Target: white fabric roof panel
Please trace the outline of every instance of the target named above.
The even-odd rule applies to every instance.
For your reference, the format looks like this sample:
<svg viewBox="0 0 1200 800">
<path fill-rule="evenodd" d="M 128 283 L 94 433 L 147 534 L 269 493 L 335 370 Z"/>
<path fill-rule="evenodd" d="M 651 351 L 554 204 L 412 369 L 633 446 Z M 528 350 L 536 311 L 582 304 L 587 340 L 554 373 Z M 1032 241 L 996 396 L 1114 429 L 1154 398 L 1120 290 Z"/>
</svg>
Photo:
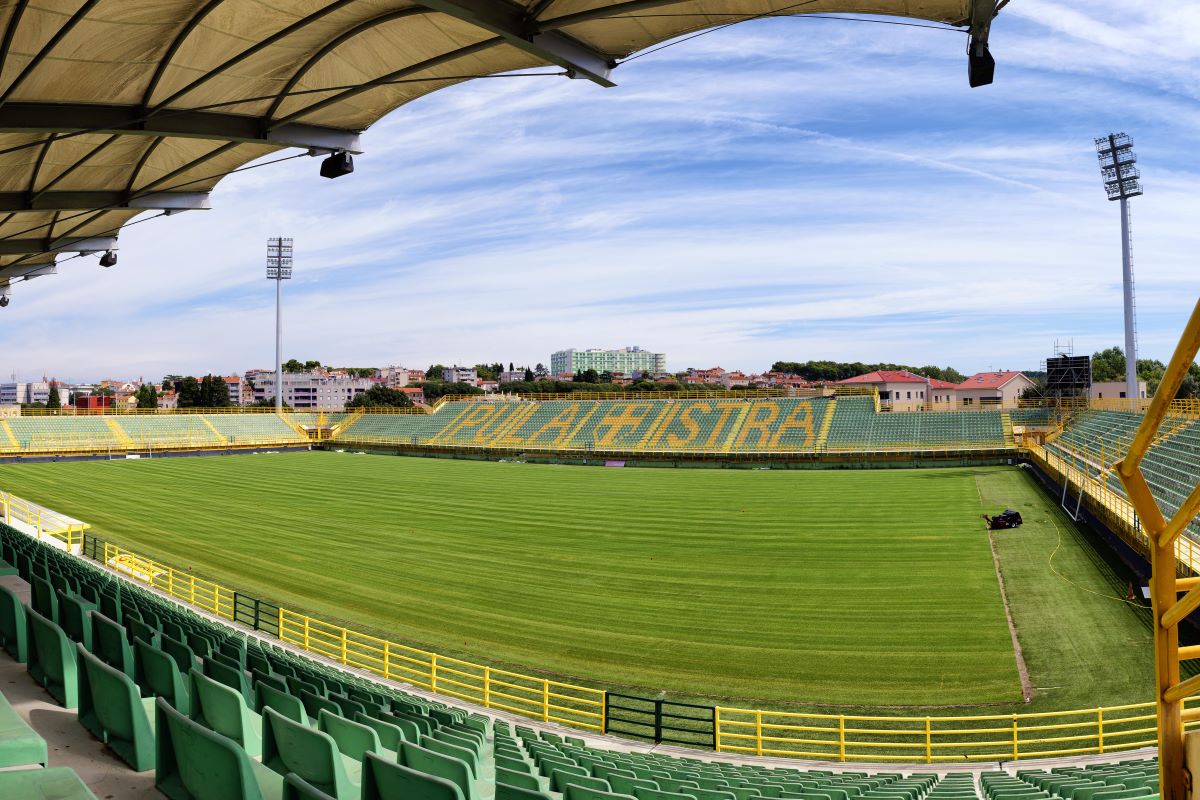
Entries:
<svg viewBox="0 0 1200 800">
<path fill-rule="evenodd" d="M 115 236 L 120 226 L 149 207 L 197 208 L 223 174 L 284 146 L 357 151 L 357 134 L 394 109 L 418 97 L 469 77 L 550 65 L 609 86 L 613 67 L 624 57 L 675 36 L 744 18 L 775 13 L 864 13 L 909 17 L 960 26 L 984 43 L 997 0 L 526 0 L 424 0 L 422 4 L 389 0 L 0 0 L 0 266 L 53 261 L 64 237 Z"/>
</svg>

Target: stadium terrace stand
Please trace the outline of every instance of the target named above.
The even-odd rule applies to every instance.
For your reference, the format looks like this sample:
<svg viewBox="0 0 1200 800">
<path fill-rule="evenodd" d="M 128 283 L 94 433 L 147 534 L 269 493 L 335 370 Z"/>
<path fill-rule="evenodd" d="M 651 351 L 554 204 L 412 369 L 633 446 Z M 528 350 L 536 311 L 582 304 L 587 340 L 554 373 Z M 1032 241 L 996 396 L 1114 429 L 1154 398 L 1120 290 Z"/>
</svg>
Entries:
<svg viewBox="0 0 1200 800">
<path fill-rule="evenodd" d="M 303 657 L 205 618 L 1 524 L 0 551 L 33 586 L 32 606 L 0 603 L 0 631 L 13 629 L 13 615 L 27 615 L 36 643 L 27 654 L 29 675 L 49 688 L 66 678 L 78 685 L 74 695 L 53 694 L 57 703 L 76 710 L 79 725 L 103 740 L 129 770 L 154 770 L 154 785 L 168 798 L 222 797 L 232 800 L 280 797 L 401 800 L 748 800 L 775 798 L 806 800 L 1156 800 L 1157 764 L 1146 758 L 1066 767 L 980 772 L 970 772 L 898 766 L 883 770 L 805 768 L 595 746 L 581 738 L 496 719 L 418 696 Z M 0 772 L 2 796 L 95 797 L 69 769 Z M 46 743 L 0 702 L 0 765 L 46 763 Z M 92 625 L 73 625 L 64 611 L 72 604 Z"/>
<path fill-rule="evenodd" d="M 212 414 L 121 414 L 96 416 L 78 415 L 14 417 L 0 420 L 0 455 L 95 453 L 118 451 L 211 449 L 266 446 L 304 446 L 310 440 L 281 416 L 271 413 Z"/>
<path fill-rule="evenodd" d="M 366 413 L 346 426 L 333 440 L 342 444 L 663 453 L 816 453 L 826 451 L 906 451 L 974 449 L 1004 450 L 1013 446 L 1000 411 L 877 413 L 873 397 L 667 399 L 576 401 L 450 401 L 428 416 Z"/>
<path fill-rule="evenodd" d="M 69 454 L 287 446 L 302 446 L 312 441 L 354 446 L 540 451 L 715 455 L 814 454 L 825 452 L 913 452 L 983 450 L 1002 452 L 1016 448 L 1005 413 L 998 410 L 963 412 L 878 412 L 872 396 L 788 398 L 736 397 L 678 398 L 660 396 L 641 399 L 535 401 L 512 398 L 443 401 L 432 413 L 339 412 L 335 413 L 224 413 L 18 417 L 0 421 L 0 455 Z"/>
<path fill-rule="evenodd" d="M 1124 487 L 1112 467 L 1113 463 L 1127 451 L 1142 418 L 1139 414 L 1109 411 L 1084 411 L 1046 448 L 1093 479 L 1104 482 L 1117 496 L 1126 497 Z M 1142 469 L 1153 494 L 1168 517 L 1175 513 L 1194 489 L 1200 470 L 1200 422 L 1185 417 L 1168 421 L 1150 448 L 1142 464 Z M 1192 520 L 1187 529 L 1193 537 L 1200 539 L 1200 520 Z"/>
</svg>

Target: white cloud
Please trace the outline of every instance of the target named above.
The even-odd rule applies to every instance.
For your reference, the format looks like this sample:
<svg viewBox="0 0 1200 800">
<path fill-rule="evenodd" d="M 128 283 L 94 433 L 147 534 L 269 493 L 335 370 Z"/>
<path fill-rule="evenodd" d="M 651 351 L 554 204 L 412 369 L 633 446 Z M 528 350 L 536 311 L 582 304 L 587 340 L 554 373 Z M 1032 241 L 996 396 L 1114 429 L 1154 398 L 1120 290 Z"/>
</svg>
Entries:
<svg viewBox="0 0 1200 800">
<path fill-rule="evenodd" d="M 214 210 L 150 222 L 124 232 L 119 267 L 101 271 L 90 258 L 65 263 L 61 275 L 17 286 L 13 305 L 0 314 L 0 371 L 74 379 L 173 372 L 239 371 L 269 364 L 273 354 L 273 289 L 263 278 L 264 239 L 291 234 L 297 242 L 297 277 L 286 289 L 287 355 L 353 365 L 465 361 L 544 362 L 559 347 L 635 344 L 666 351 L 672 368 L 712 364 L 761 370 L 777 359 L 836 358 L 951 364 L 965 370 L 1037 366 L 1057 337 L 1074 336 L 1081 351 L 1120 342 L 1119 252 L 1114 207 L 1103 199 L 1090 137 L 1124 125 L 1137 139 L 1148 191 L 1134 206 L 1143 352 L 1165 359 L 1197 292 L 1193 254 L 1200 250 L 1194 145 L 1197 25 L 1195 9 L 1021 0 L 1010 4 L 993 28 L 993 49 L 1000 61 L 996 86 L 969 90 L 959 34 L 817 20 L 765 20 L 715 33 L 618 68 L 616 90 L 553 77 L 479 81 L 422 98 L 366 132 L 356 174 L 330 182 L 316 177 L 317 161 L 301 159 L 229 177 L 213 195 Z M 1165 25 L 1171 47 L 1155 44 Z"/>
</svg>

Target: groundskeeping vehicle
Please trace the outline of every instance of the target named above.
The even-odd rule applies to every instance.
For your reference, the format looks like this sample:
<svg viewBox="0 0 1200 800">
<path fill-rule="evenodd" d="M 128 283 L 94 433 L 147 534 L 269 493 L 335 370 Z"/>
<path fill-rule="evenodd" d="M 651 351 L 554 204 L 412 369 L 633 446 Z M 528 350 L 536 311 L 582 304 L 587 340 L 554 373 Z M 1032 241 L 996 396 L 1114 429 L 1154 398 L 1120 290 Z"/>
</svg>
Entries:
<svg viewBox="0 0 1200 800">
<path fill-rule="evenodd" d="M 999 530 L 1015 528 L 1020 526 L 1024 523 L 1021 515 L 1017 510 L 1007 509 L 1000 514 L 993 516 L 983 515 L 991 530 Z"/>
</svg>

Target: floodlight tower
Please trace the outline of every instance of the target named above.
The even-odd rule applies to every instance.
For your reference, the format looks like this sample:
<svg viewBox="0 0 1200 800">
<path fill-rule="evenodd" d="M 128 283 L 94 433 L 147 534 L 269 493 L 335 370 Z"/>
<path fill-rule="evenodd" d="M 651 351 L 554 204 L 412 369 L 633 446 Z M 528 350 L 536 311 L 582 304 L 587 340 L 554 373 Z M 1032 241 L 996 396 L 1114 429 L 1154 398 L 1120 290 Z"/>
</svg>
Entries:
<svg viewBox="0 0 1200 800">
<path fill-rule="evenodd" d="M 1125 133 L 1113 133 L 1095 140 L 1102 176 L 1108 199 L 1120 201 L 1122 249 L 1126 366 L 1126 398 L 1139 398 L 1137 369 L 1136 328 L 1128 200 L 1143 193 L 1131 137 Z"/>
<path fill-rule="evenodd" d="M 267 268 L 267 278 L 276 282 L 276 352 L 275 397 L 276 412 L 281 413 L 283 404 L 282 397 L 282 282 L 292 278 L 293 248 L 293 238 L 274 237 L 268 239 Z"/>
</svg>

